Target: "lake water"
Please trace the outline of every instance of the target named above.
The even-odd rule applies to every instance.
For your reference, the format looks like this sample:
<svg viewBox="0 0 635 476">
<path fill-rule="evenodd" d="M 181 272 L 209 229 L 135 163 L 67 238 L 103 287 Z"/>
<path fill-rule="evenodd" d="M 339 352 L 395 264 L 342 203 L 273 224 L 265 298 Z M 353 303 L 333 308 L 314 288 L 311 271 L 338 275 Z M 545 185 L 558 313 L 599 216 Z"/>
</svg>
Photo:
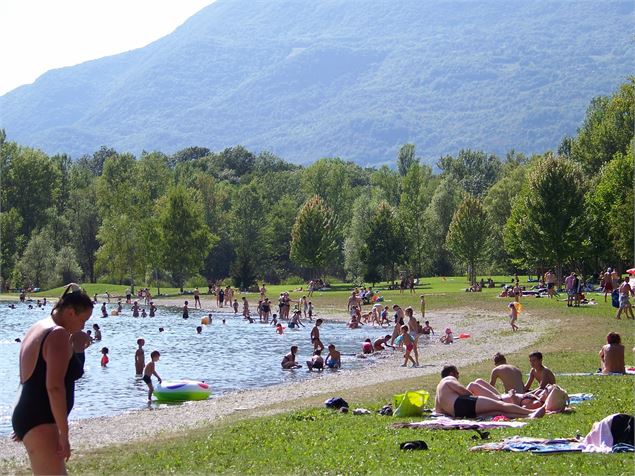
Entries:
<svg viewBox="0 0 635 476">
<path fill-rule="evenodd" d="M 286 382 L 312 378 L 318 374 L 308 372 L 305 368 L 293 371 L 281 371 L 280 361 L 294 343 L 300 348 L 297 360 L 303 364 L 311 354 L 310 333 L 312 323 L 297 331 L 286 329 L 283 335 L 277 335 L 271 325 L 248 323 L 232 313 L 214 312 L 212 325 L 205 326 L 200 336 L 195 329 L 206 312 L 191 310 L 189 320 L 182 319 L 180 309 L 160 307 L 155 318 L 134 318 L 126 305 L 121 316 L 101 318 L 98 304 L 86 326 L 88 330 L 97 322 L 102 331 L 102 342 L 96 342 L 86 350 L 85 374 L 76 384 L 75 406 L 71 414 L 71 420 L 122 413 L 126 411 L 146 408 L 148 386 L 135 376 L 134 357 L 137 338 L 144 337 L 146 344 L 144 348 L 147 362 L 151 351 L 160 350 L 161 358 L 157 365 L 157 371 L 165 381 L 185 378 L 206 381 L 212 386 L 212 397 L 235 390 L 263 387 Z M 15 342 L 15 338 L 21 338 L 32 324 L 50 313 L 51 307 L 28 309 L 28 304 L 16 303 L 16 309 L 11 309 L 8 302 L 1 302 L 0 307 L 0 375 L 4 376 L 0 390 L 0 435 L 11 434 L 11 414 L 19 389 L 18 359 L 20 344 Z M 381 330 L 351 330 L 341 323 L 326 321 L 320 328 L 322 342 L 326 345 L 332 341 L 342 353 L 342 364 L 345 369 L 359 368 L 369 364 L 369 360 L 355 358 L 354 354 L 360 351 L 362 341 L 368 337 L 374 338 L 383 334 Z M 110 362 L 106 368 L 100 367 L 101 347 L 108 347 Z M 220 323 L 224 317 L 227 324 Z M 166 330 L 159 333 L 159 327 Z"/>
</svg>

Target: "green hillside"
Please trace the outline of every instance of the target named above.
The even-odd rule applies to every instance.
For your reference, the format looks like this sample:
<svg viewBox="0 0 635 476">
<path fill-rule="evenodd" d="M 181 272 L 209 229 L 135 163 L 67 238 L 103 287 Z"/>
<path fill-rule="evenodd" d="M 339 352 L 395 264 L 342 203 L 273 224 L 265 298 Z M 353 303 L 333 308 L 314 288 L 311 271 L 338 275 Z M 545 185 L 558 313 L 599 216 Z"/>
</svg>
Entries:
<svg viewBox="0 0 635 476">
<path fill-rule="evenodd" d="M 138 154 L 143 150 L 159 150 L 169 153 L 194 145 L 217 150 L 240 143 L 253 151 L 268 150 L 292 162 L 307 163 L 325 156 L 338 156 L 367 165 L 393 161 L 400 144 L 414 142 L 420 155 L 431 161 L 465 147 L 503 154 L 512 148 L 527 153 L 556 149 L 564 135 L 576 132 L 591 98 L 614 90 L 632 70 L 634 5 L 631 1 L 512 1 L 324 0 L 320 2 L 252 0 L 219 0 L 191 18 L 175 32 L 142 49 L 46 73 L 32 85 L 20 87 L 0 98 L 0 125 L 12 140 L 41 148 L 49 154 L 64 152 L 77 156 L 93 152 L 103 145 Z"/>
</svg>

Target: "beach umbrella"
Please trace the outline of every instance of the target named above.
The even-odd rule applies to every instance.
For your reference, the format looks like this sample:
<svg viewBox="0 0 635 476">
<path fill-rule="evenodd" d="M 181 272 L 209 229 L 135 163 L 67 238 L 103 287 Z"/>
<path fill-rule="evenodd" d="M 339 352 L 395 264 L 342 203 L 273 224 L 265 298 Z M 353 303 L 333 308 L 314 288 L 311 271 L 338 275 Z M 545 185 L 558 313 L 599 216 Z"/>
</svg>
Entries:
<svg viewBox="0 0 635 476">
<path fill-rule="evenodd" d="M 626 273 L 633 275 L 635 274 L 635 268 L 631 268 L 631 269 L 626 270 Z"/>
</svg>

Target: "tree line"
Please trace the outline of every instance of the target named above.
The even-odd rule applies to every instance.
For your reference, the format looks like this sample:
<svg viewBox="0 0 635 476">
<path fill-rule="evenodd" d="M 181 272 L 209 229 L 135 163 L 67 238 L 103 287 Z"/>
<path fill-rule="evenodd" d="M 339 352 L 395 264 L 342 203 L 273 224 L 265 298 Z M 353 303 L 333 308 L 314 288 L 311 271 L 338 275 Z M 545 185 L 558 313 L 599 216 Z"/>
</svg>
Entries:
<svg viewBox="0 0 635 476">
<path fill-rule="evenodd" d="M 3 130 L 0 134 L 0 277 L 3 289 L 25 287 L 50 287 L 73 280 L 151 285 L 168 284 L 182 288 L 190 280 L 211 282 L 230 278 L 237 287 L 246 288 L 259 279 L 275 284 L 288 279 L 330 275 L 358 282 L 377 282 L 407 274 L 412 276 L 466 274 L 473 280 L 480 273 L 536 272 L 550 267 L 559 273 L 565 267 L 589 274 L 605 266 L 630 267 L 633 262 L 633 139 L 635 78 L 629 78 L 610 96 L 594 98 L 576 135 L 563 138 L 558 150 L 530 156 L 511 151 L 503 158 L 482 151 L 462 150 L 455 156 L 442 156 L 433 168 L 417 157 L 414 143 L 401 146 L 394 167 L 365 167 L 336 158 L 323 158 L 306 167 L 290 164 L 267 152 L 255 154 L 240 146 L 214 152 L 202 147 L 191 147 L 170 155 L 159 152 L 144 152 L 138 157 L 106 147 L 75 160 L 64 154 L 52 156 L 8 140 Z"/>
</svg>

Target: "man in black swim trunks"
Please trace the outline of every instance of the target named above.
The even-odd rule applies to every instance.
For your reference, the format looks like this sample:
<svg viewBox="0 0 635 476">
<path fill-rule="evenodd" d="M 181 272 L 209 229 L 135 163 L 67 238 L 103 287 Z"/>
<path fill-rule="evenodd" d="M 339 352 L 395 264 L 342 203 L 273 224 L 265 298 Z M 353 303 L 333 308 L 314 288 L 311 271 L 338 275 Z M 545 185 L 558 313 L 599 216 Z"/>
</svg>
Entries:
<svg viewBox="0 0 635 476">
<path fill-rule="evenodd" d="M 504 402 L 481 396 L 475 396 L 458 381 L 459 373 L 456 367 L 452 365 L 446 365 L 441 372 L 442 379 L 436 388 L 435 407 L 435 412 L 458 418 L 472 418 L 502 415 L 511 418 L 538 418 L 544 416 L 545 412 L 544 406 L 534 410 L 529 410 L 514 404 Z"/>
</svg>

